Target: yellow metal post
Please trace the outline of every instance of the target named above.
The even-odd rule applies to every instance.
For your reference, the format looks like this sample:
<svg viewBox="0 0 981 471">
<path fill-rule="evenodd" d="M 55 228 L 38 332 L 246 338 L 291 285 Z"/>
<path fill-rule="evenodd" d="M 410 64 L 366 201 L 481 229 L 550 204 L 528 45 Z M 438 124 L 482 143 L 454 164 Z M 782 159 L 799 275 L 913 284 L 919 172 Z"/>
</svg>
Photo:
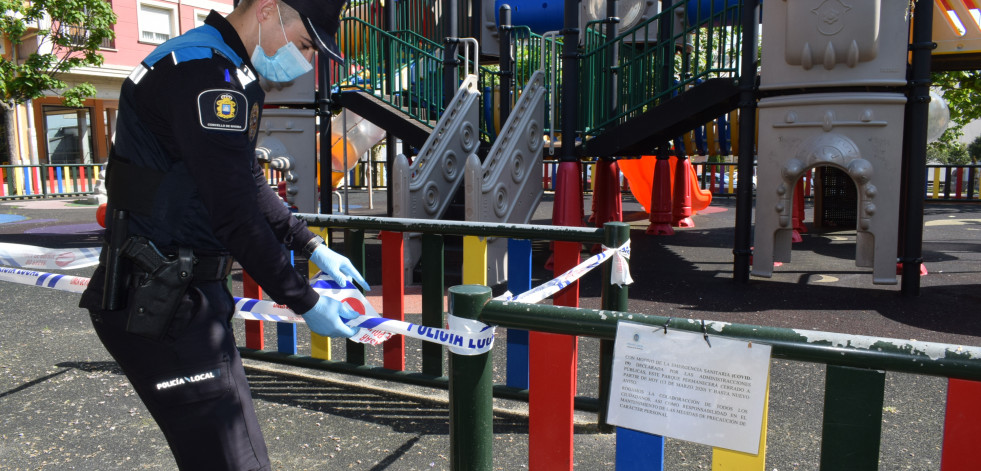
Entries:
<svg viewBox="0 0 981 471">
<path fill-rule="evenodd" d="M 331 361 L 331 341 L 329 337 L 319 335 L 311 331 L 310 333 L 311 339 L 311 357 Z M 324 238 L 325 241 L 328 241 L 329 235 L 327 228 L 315 227 L 308 228 L 316 234 Z M 308 274 L 311 279 L 317 275 L 319 269 L 314 263 L 308 263 Z"/>
<path fill-rule="evenodd" d="M 762 419 L 759 451 L 756 455 L 725 449 L 717 448 L 713 448 L 713 454 L 712 471 L 765 471 L 766 443 L 766 439 L 768 424 L 769 384 L 769 379 L 768 379 Z"/>
<path fill-rule="evenodd" d="M 464 236 L 463 241 L 463 263 L 462 278 L 463 284 L 473 284 L 487 286 L 487 239 L 482 237 L 474 236 Z"/>
</svg>

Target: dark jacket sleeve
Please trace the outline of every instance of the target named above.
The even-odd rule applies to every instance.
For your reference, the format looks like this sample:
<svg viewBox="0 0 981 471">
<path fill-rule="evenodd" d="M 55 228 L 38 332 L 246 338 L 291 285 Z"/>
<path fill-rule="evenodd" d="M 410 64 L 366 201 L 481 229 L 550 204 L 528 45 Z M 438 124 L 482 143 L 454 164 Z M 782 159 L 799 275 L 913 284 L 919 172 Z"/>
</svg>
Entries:
<svg viewBox="0 0 981 471">
<path fill-rule="evenodd" d="M 204 90 L 235 89 L 235 85 L 228 82 L 223 68 L 216 67 L 215 60 L 194 60 L 173 67 L 174 76 L 168 80 L 165 75 L 159 78 L 169 84 L 166 90 L 157 90 L 157 108 L 162 110 L 156 133 L 166 140 L 171 133 L 169 145 L 184 162 L 195 184 L 195 189 L 209 216 L 209 224 L 216 238 L 274 301 L 289 306 L 294 312 L 305 313 L 313 307 L 319 296 L 291 265 L 289 255 L 282 246 L 285 237 L 293 228 L 280 215 L 268 220 L 268 213 L 279 215 L 276 210 L 267 208 L 270 190 L 257 187 L 254 170 L 257 165 L 253 148 L 246 132 L 205 130 L 199 118 L 198 97 Z M 246 113 L 254 103 L 247 103 L 240 112 Z"/>
<path fill-rule="evenodd" d="M 258 161 L 254 161 L 253 168 L 253 173 L 258 191 L 258 205 L 276 236 L 280 240 L 291 250 L 298 251 L 304 248 L 307 243 L 315 236 L 307 227 L 305 222 L 296 218 L 286 206 L 283 200 L 270 186 Z"/>
</svg>

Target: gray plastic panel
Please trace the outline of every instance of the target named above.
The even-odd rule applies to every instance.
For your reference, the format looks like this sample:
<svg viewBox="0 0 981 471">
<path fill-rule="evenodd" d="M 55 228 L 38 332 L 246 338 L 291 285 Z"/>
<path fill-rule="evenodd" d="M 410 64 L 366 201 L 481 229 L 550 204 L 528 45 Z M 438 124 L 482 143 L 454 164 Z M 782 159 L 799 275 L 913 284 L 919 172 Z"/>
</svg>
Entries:
<svg viewBox="0 0 981 471">
<path fill-rule="evenodd" d="M 541 70 L 533 74 L 482 165 L 474 154 L 467 161 L 465 175 L 466 221 L 528 223 L 543 196 L 542 175 L 543 169 L 542 162 L 545 98 L 546 90 L 544 85 L 545 75 Z"/>
<path fill-rule="evenodd" d="M 760 89 L 863 85 L 868 86 L 901 86 L 906 84 L 906 69 L 909 29 L 909 2 L 905 0 L 868 0 L 856 1 L 828 0 L 822 1 L 777 0 L 763 2 L 763 24 L 761 56 Z"/>
<path fill-rule="evenodd" d="M 462 182 L 463 166 L 467 157 L 476 151 L 479 144 L 479 89 L 476 76 L 470 74 L 463 82 L 441 117 L 426 143 L 410 165 L 404 155 L 397 156 L 393 171 L 393 217 L 439 219 L 450 203 L 454 193 Z"/>
<path fill-rule="evenodd" d="M 829 93 L 768 98 L 760 101 L 756 216 L 752 275 L 769 277 L 773 274 L 773 261 L 790 262 L 793 225 L 791 220 L 794 186 L 806 170 L 819 166 L 833 166 L 845 171 L 856 185 L 858 199 L 856 237 L 856 266 L 873 268 L 873 282 L 877 284 L 895 284 L 899 220 L 900 188 L 905 95 L 899 94 L 874 93 Z"/>
<path fill-rule="evenodd" d="M 291 176 L 283 175 L 289 178 L 294 178 L 293 182 L 287 181 L 287 200 L 304 213 L 317 213 L 316 130 L 315 111 L 307 109 L 265 109 L 263 114 L 258 134 L 257 153 L 264 152 L 271 158 L 285 157 L 292 161 Z"/>
<path fill-rule="evenodd" d="M 315 69 L 290 82 L 281 83 L 268 81 L 260 76 L 259 80 L 261 86 L 266 93 L 264 101 L 265 104 L 310 104 L 315 103 Z"/>
<path fill-rule="evenodd" d="M 426 143 L 410 165 L 403 154 L 397 156 L 392 168 L 393 216 L 405 218 L 438 219 L 442 217 L 463 180 L 463 167 L 467 157 L 476 152 L 479 144 L 479 89 L 476 75 L 468 75 L 447 107 Z M 406 242 L 404 250 L 406 281 L 412 282 L 412 270 L 421 256 L 421 238 L 406 234 Z"/>
<path fill-rule="evenodd" d="M 465 174 L 465 213 L 467 221 L 491 222 L 528 223 L 542 198 L 544 114 L 546 89 L 544 72 L 538 71 L 533 74 L 504 125 L 483 164 L 473 154 L 467 159 Z M 493 285 L 506 281 L 506 239 L 492 239 L 488 245 L 488 282 Z"/>
</svg>

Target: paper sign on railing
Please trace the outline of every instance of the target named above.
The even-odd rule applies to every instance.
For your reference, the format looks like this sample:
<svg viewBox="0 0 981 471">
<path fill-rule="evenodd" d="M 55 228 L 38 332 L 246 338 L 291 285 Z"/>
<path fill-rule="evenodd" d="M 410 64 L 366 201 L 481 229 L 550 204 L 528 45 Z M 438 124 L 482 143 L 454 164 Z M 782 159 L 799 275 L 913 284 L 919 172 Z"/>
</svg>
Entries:
<svg viewBox="0 0 981 471">
<path fill-rule="evenodd" d="M 768 381 L 771 346 L 719 337 L 710 337 L 708 342 L 702 334 L 621 321 L 618 326 L 614 350 L 613 369 L 607 422 L 621 427 L 758 455 Z"/>
</svg>

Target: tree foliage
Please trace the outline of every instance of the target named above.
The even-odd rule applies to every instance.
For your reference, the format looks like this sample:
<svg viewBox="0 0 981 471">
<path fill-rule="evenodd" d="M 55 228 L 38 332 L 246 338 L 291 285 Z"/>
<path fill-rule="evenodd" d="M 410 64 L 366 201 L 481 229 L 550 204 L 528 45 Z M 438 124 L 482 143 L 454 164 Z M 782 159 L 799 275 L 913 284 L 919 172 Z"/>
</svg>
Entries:
<svg viewBox="0 0 981 471">
<path fill-rule="evenodd" d="M 932 73 L 933 87 L 941 90 L 950 111 L 951 123 L 939 141 L 944 142 L 955 142 L 962 134 L 961 128 L 970 122 L 977 119 L 981 119 L 981 109 L 978 105 L 981 101 L 981 70 L 973 70 L 969 71 L 952 71 Z"/>
<path fill-rule="evenodd" d="M 936 163 L 947 165 L 965 165 L 971 163 L 968 147 L 961 142 L 945 143 L 940 141 L 931 143 L 927 147 L 927 162 Z"/>
<path fill-rule="evenodd" d="M 86 97 L 95 95 L 95 87 L 85 82 L 71 87 L 59 77 L 71 70 L 82 66 L 99 67 L 104 61 L 98 51 L 103 41 L 114 38 L 112 26 L 117 20 L 109 2 L 99 0 L 0 0 L 0 8 L 4 13 L 0 21 L 0 30 L 13 45 L 13 51 L 19 55 L 13 61 L 0 57 L 0 95 L 3 107 L 9 110 L 16 104 L 43 96 L 45 91 L 57 91 L 63 98 L 65 105 L 79 107 Z M 30 45 L 30 51 L 24 51 L 26 45 Z"/>
<path fill-rule="evenodd" d="M 981 162 L 981 135 L 980 135 L 972 141 L 967 147 L 967 152 L 971 159 L 973 163 Z"/>
</svg>

